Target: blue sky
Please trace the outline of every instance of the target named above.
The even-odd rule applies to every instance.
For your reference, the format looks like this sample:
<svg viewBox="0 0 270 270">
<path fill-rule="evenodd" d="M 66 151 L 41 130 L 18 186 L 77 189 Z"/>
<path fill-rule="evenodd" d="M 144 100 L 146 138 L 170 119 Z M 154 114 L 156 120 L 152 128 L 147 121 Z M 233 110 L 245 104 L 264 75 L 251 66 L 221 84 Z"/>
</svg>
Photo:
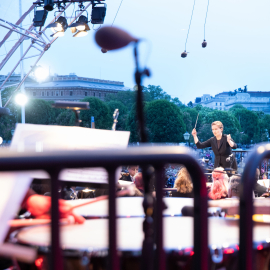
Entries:
<svg viewBox="0 0 270 270">
<path fill-rule="evenodd" d="M 146 58 L 147 52 L 151 43 L 151 51 L 147 64 L 152 73 L 152 77 L 144 79 L 144 85 L 159 85 L 169 94 L 173 97 L 178 97 L 182 102 L 187 103 L 204 94 L 214 95 L 223 91 L 230 91 L 248 84 L 248 91 L 269 91 L 270 79 L 269 73 L 270 67 L 270 40 L 269 36 L 270 24 L 270 2 L 265 0 L 220 0 L 216 1 L 210 0 L 206 29 L 207 48 L 203 49 L 201 45 L 203 38 L 203 29 L 207 4 L 208 0 L 196 0 L 193 18 L 187 45 L 188 57 L 184 59 L 180 56 L 184 49 L 193 4 L 193 0 L 172 0 L 168 3 L 158 0 L 123 0 L 122 4 L 114 25 L 123 28 L 135 36 L 147 39 L 150 42 L 142 44 L 141 49 L 142 63 Z M 58 39 L 38 63 L 46 68 L 50 68 L 51 73 L 64 74 L 75 73 L 80 76 L 113 80 L 123 81 L 127 87 L 133 87 L 134 83 L 133 75 L 134 69 L 134 63 L 132 53 L 132 45 L 117 51 L 102 54 L 94 41 L 95 32 L 92 28 L 88 35 L 82 38 L 72 38 L 72 34 L 67 30 L 65 36 Z M 19 17 L 19 0 L 0 0 L 0 17 L 15 23 Z M 104 25 L 111 25 L 121 0 L 108 0 L 107 5 L 107 13 Z M 19 50 L 2 70 L 0 74 L 7 74 L 18 60 Z M 0 48 L 0 56 L 14 44 L 13 40 Z M 27 0 L 22 0 L 24 11 L 30 7 L 33 1 Z M 26 73 L 35 60 L 34 59 L 24 61 Z M 30 24 L 33 14 L 25 20 L 24 25 Z M 7 31 L 0 27 L 0 39 Z M 53 12 L 50 12 L 46 22 L 53 18 Z M 71 15 L 73 6 L 67 10 L 67 16 Z M 18 34 L 13 34 L 10 40 L 16 39 Z M 28 45 L 24 42 L 24 48 Z"/>
</svg>

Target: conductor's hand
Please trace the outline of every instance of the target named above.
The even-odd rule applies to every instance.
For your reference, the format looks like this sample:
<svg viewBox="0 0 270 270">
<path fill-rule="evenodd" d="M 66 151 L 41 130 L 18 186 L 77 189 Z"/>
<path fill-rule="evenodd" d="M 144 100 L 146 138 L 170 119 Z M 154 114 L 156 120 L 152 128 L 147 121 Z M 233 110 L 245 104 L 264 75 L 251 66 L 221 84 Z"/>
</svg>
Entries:
<svg viewBox="0 0 270 270">
<path fill-rule="evenodd" d="M 197 133 L 195 127 L 192 131 L 192 133 L 193 137 L 197 135 Z"/>
<path fill-rule="evenodd" d="M 50 219 L 51 198 L 46 196 L 38 195 L 32 195 L 27 199 L 26 203 L 26 207 L 29 212 L 34 216 L 37 218 L 42 219 Z M 68 218 L 73 217 L 75 222 L 80 224 L 84 223 L 85 219 L 81 216 L 77 215 L 70 210 L 72 206 L 65 201 L 60 199 L 59 202 L 59 208 L 60 218 Z"/>
<path fill-rule="evenodd" d="M 227 142 L 229 143 L 231 140 L 231 135 L 229 133 L 227 136 Z"/>
</svg>

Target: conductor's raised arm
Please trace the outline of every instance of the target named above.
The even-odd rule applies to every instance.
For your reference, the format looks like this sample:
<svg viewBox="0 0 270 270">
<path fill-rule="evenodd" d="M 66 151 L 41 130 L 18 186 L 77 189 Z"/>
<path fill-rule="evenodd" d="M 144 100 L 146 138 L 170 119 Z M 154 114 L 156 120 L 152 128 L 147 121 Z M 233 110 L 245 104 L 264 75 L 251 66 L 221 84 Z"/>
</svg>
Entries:
<svg viewBox="0 0 270 270">
<path fill-rule="evenodd" d="M 197 135 L 196 129 L 193 129 L 192 132 L 193 138 L 194 136 L 194 141 L 198 149 L 202 149 L 204 148 L 211 147 L 211 139 L 210 139 L 206 141 L 201 143 L 198 138 Z"/>
</svg>

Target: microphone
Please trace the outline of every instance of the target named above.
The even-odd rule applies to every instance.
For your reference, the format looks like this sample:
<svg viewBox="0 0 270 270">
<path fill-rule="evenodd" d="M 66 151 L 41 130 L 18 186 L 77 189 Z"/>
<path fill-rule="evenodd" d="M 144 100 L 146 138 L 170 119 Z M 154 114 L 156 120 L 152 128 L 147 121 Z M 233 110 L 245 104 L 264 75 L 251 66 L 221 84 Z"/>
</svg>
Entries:
<svg viewBox="0 0 270 270">
<path fill-rule="evenodd" d="M 229 158 L 226 158 L 226 162 L 231 162 L 229 161 L 233 158 L 233 154 L 232 154 L 227 157 Z"/>
<path fill-rule="evenodd" d="M 108 27 L 103 27 L 96 32 L 95 36 L 95 40 L 98 45 L 105 50 L 114 50 L 122 48 L 126 46 L 131 42 L 138 42 L 137 38 L 133 37 L 128 33 L 124 31 L 121 29 L 115 27 L 107 26 Z"/>
</svg>

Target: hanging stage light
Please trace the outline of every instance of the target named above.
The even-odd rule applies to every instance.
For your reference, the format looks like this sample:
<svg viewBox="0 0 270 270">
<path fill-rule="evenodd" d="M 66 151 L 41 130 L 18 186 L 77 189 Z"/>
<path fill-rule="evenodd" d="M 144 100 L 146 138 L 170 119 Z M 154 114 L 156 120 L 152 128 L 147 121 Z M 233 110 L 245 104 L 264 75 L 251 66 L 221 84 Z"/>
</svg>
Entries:
<svg viewBox="0 0 270 270">
<path fill-rule="evenodd" d="M 101 52 L 103 53 L 107 53 L 109 51 L 107 49 L 103 48 L 101 48 Z"/>
<path fill-rule="evenodd" d="M 68 24 L 66 18 L 62 16 L 60 16 L 55 22 L 48 25 L 47 27 L 51 29 L 54 34 L 50 35 L 53 37 L 60 37 L 64 36 L 64 33 L 68 27 Z"/>
<path fill-rule="evenodd" d="M 54 8 L 54 0 L 44 0 L 44 9 L 48 11 L 52 11 Z"/>
<path fill-rule="evenodd" d="M 43 9 L 41 10 L 35 10 L 33 21 L 33 26 L 37 27 L 41 27 L 44 26 L 47 16 L 48 12 L 48 11 Z"/>
<path fill-rule="evenodd" d="M 107 6 L 105 3 L 104 6 L 95 6 L 93 5 L 92 9 L 92 13 L 91 18 L 92 16 L 91 23 L 94 24 L 103 24 L 104 22 L 104 21 L 106 14 L 106 10 Z"/>
<path fill-rule="evenodd" d="M 185 50 L 181 55 L 182 59 L 183 58 L 187 57 L 187 52 Z"/>
<path fill-rule="evenodd" d="M 202 48 L 205 48 L 207 45 L 207 43 L 205 39 L 202 44 Z"/>
<path fill-rule="evenodd" d="M 69 26 L 71 28 L 71 32 L 74 33 L 73 37 L 82 37 L 88 34 L 87 31 L 90 31 L 90 28 L 88 24 L 88 18 L 86 16 L 82 15 L 81 15 L 77 21 Z"/>
</svg>

